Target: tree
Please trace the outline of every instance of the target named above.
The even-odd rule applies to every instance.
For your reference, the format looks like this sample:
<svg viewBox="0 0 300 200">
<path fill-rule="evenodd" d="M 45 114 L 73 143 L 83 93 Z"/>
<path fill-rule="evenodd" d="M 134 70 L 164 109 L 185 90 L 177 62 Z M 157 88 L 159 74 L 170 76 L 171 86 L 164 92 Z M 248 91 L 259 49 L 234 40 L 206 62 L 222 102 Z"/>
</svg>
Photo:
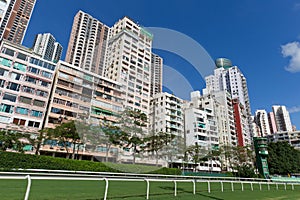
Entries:
<svg viewBox="0 0 300 200">
<path fill-rule="evenodd" d="M 118 145 L 120 144 L 120 140 L 122 133 L 119 127 L 112 125 L 108 122 L 105 120 L 99 125 L 89 125 L 85 130 L 82 138 L 84 138 L 84 142 L 87 142 L 96 147 L 96 146 L 100 145 L 105 144 L 106 150 L 106 154 L 105 159 L 107 163 L 108 161 L 108 155 L 112 145 Z"/>
<path fill-rule="evenodd" d="M 79 144 L 80 142 L 80 138 L 79 133 L 76 128 L 78 125 L 75 126 L 75 122 L 73 121 L 68 121 L 70 122 L 63 123 L 55 128 L 54 130 L 50 132 L 51 136 L 59 140 L 63 145 L 67 152 L 67 159 L 69 156 L 69 145 L 67 144 L 71 143 L 73 146 L 72 155 L 72 159 L 75 159 L 75 152 L 76 144 Z"/>
<path fill-rule="evenodd" d="M 199 161 L 207 160 L 206 156 L 208 152 L 205 148 L 201 147 L 197 142 L 195 145 L 192 145 L 188 147 L 187 146 L 186 153 L 189 159 L 196 165 L 199 163 L 201 162 Z"/>
<path fill-rule="evenodd" d="M 23 149 L 26 144 L 25 142 L 29 143 L 28 142 L 30 135 L 28 134 L 23 134 L 19 132 L 8 130 L 4 130 L 0 131 L 0 147 L 2 151 L 7 151 L 5 150 L 11 149 L 15 150 L 19 152 L 24 152 L 24 150 Z"/>
<path fill-rule="evenodd" d="M 156 161 L 156 165 L 158 165 L 158 160 L 159 156 L 158 152 L 161 150 L 166 146 L 168 146 L 171 141 L 175 138 L 175 135 L 163 132 L 159 132 L 159 133 L 149 136 L 144 139 L 145 145 L 144 149 L 149 152 L 155 153 Z"/>
<path fill-rule="evenodd" d="M 286 175 L 292 173 L 299 173 L 300 171 L 300 151 L 295 149 L 287 142 L 278 142 L 276 143 L 269 143 L 268 146 L 268 163 L 270 174 L 277 174 Z"/>
<path fill-rule="evenodd" d="M 142 151 L 141 145 L 142 147 L 144 143 L 143 139 L 146 134 L 147 121 L 147 117 L 145 113 L 143 113 L 139 110 L 135 110 L 125 109 L 120 115 L 120 119 L 117 126 L 120 127 L 121 132 L 120 138 L 120 142 L 121 140 L 120 146 L 125 148 L 132 149 L 133 163 L 135 165 L 136 155 Z"/>
</svg>

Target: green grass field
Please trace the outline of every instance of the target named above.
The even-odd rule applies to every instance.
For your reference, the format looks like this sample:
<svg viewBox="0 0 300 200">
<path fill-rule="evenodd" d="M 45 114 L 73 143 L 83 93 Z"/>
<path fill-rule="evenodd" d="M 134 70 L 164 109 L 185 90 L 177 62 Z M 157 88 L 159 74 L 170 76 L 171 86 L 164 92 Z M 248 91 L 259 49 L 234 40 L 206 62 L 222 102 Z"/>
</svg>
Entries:
<svg viewBox="0 0 300 200">
<path fill-rule="evenodd" d="M 285 191 L 283 185 L 279 185 L 279 190 L 276 190 L 276 186 L 271 185 L 269 192 L 266 185 L 262 185 L 262 191 L 260 191 L 258 185 L 254 185 L 254 191 L 251 191 L 250 184 L 244 184 L 244 191 L 241 191 L 241 184 L 234 184 L 235 189 L 232 193 L 230 184 L 224 184 L 224 192 L 221 192 L 220 183 L 211 183 L 211 193 L 207 193 L 207 183 L 197 183 L 196 188 L 196 195 L 192 195 L 192 183 L 177 183 L 177 197 L 174 197 L 174 183 L 168 182 L 150 182 L 150 199 L 156 200 L 160 199 L 167 200 L 174 200 L 178 199 L 183 200 L 197 199 L 226 200 L 233 200 L 237 199 L 248 200 L 300 200 L 300 186 L 295 186 L 295 190 L 291 190 L 290 184 Z M 32 186 L 29 198 L 31 200 L 68 200 L 90 200 L 103 199 L 105 183 L 104 181 L 69 181 L 47 180 L 32 180 Z M 130 182 L 110 181 L 109 184 L 108 199 L 146 199 L 146 182 Z M 27 184 L 26 180 L 0 180 L 0 200 L 17 200 L 24 199 L 25 192 Z"/>
</svg>

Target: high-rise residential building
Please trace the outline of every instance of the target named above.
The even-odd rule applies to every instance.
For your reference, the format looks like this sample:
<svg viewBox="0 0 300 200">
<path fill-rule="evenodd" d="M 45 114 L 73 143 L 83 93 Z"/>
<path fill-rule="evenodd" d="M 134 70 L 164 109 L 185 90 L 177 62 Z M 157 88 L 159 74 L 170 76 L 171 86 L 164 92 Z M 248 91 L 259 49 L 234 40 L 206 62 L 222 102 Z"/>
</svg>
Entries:
<svg viewBox="0 0 300 200">
<path fill-rule="evenodd" d="M 129 18 L 125 17 L 119 20 L 111 29 L 107 50 L 105 76 L 110 79 L 120 82 L 122 85 L 122 91 L 124 91 L 124 97 L 127 101 L 124 101 L 124 107 L 141 110 L 144 114 L 149 114 L 150 97 L 151 79 L 151 51 L 153 35 Z"/>
<path fill-rule="evenodd" d="M 209 151 L 210 150 L 219 148 L 219 138 L 217 126 L 217 119 L 215 109 L 217 102 L 212 98 L 210 94 L 201 96 L 199 91 L 195 91 L 191 93 L 191 102 L 186 106 L 185 111 L 185 116 L 186 138 L 186 142 L 187 146 L 191 145 L 195 145 L 195 141 L 199 145 L 205 147 L 205 149 Z"/>
<path fill-rule="evenodd" d="M 8 128 L 23 131 L 36 132 L 42 128 L 44 120 L 47 114 L 46 111 L 56 68 L 55 64 L 41 58 L 42 57 L 37 55 L 31 50 L 3 39 L 0 46 L 1 49 L 0 58 L 0 128 Z"/>
<path fill-rule="evenodd" d="M 72 120 L 86 120 L 93 124 L 99 125 L 101 120 L 116 122 L 117 120 L 118 113 L 122 111 L 122 98 L 120 88 L 120 84 L 116 82 L 103 77 L 60 60 L 57 65 L 57 75 L 53 83 L 54 85 L 52 94 L 50 100 L 48 113 L 45 125 L 47 127 L 53 127 L 57 124 L 60 124 L 63 119 Z"/>
<path fill-rule="evenodd" d="M 271 132 L 269 124 L 270 124 L 268 119 L 268 115 L 266 111 L 267 110 L 256 110 L 255 115 L 255 121 L 258 126 L 260 130 L 261 136 L 264 137 L 271 134 Z"/>
<path fill-rule="evenodd" d="M 183 120 L 183 112 L 182 108 L 183 100 L 178 97 L 175 96 L 166 92 L 162 92 L 164 93 L 159 93 L 155 95 L 151 101 L 151 111 L 149 116 L 151 127 L 152 130 L 156 133 L 161 132 L 165 132 L 177 135 L 183 137 L 183 127 L 184 129 Z"/>
<path fill-rule="evenodd" d="M 62 45 L 61 45 L 57 42 L 56 41 L 53 35 L 49 33 L 43 33 L 45 34 L 40 34 L 36 35 L 33 47 L 33 51 L 38 54 L 42 56 L 44 59 L 49 60 L 54 62 L 58 62 L 60 60 L 62 52 Z"/>
<path fill-rule="evenodd" d="M 1 20 L 0 31 L 0 39 L 6 39 L 15 43 L 20 44 L 21 44 L 25 35 L 29 21 L 31 17 L 34 6 L 35 6 L 36 0 L 9 0 L 5 2 L 7 3 L 4 8 L 3 13 L 3 19 Z"/>
<path fill-rule="evenodd" d="M 241 103 L 240 103 L 238 99 L 233 99 L 233 105 L 234 115 L 236 130 L 238 145 L 239 146 L 244 147 L 242 146 L 247 146 L 251 145 L 251 133 L 249 129 L 250 125 L 249 127 L 248 115 L 245 106 Z"/>
<path fill-rule="evenodd" d="M 234 115 L 232 101 L 231 94 L 227 91 L 210 91 L 209 93 L 207 89 L 203 89 L 203 97 L 213 99 L 214 105 L 213 107 L 215 115 L 216 120 L 219 139 L 219 145 L 222 146 L 236 146 L 237 144 L 237 137 L 235 127 Z M 193 103 L 193 99 L 192 97 L 192 101 Z"/>
<path fill-rule="evenodd" d="M 239 117 L 236 115 L 235 119 L 244 119 L 245 116 L 247 119 L 242 122 L 247 124 L 243 128 L 239 130 L 248 132 L 242 132 L 240 136 L 247 137 L 242 140 L 246 141 L 245 145 L 251 144 L 252 130 L 251 111 L 248 93 L 247 83 L 245 77 L 242 73 L 237 66 L 232 66 L 231 61 L 223 58 L 216 59 L 216 68 L 213 75 L 208 76 L 205 78 L 206 82 L 206 87 L 208 91 L 224 91 L 222 90 L 228 91 L 231 95 L 233 100 L 236 99 L 234 103 L 236 107 L 235 108 L 236 113 L 242 114 L 244 115 Z M 242 108 L 243 112 L 237 112 Z M 244 142 L 240 141 L 240 145 Z M 246 142 L 249 141 L 250 143 Z"/>
<path fill-rule="evenodd" d="M 162 91 L 162 81 L 163 63 L 163 59 L 159 56 L 153 53 L 152 52 L 151 61 L 151 83 L 150 94 L 152 98 L 155 94 L 163 92 Z"/>
<path fill-rule="evenodd" d="M 54 49 L 53 53 L 52 58 L 51 60 L 56 63 L 60 60 L 61 60 L 62 52 L 63 52 L 63 48 L 61 44 L 57 42 L 55 42 L 54 45 Z"/>
<path fill-rule="evenodd" d="M 108 37 L 109 31 L 109 27 L 104 24 L 98 20 L 86 13 L 79 11 L 74 18 L 72 29 L 70 36 L 68 47 L 65 60 L 69 63 L 86 70 L 90 71 L 99 75 L 103 75 L 105 55 Z"/>
<path fill-rule="evenodd" d="M 4 17 L 8 8 L 10 1 L 11 0 L 0 0 L 0 24 L 1 24 Z"/>
<path fill-rule="evenodd" d="M 293 131 L 289 113 L 286 108 L 285 106 L 275 105 L 271 107 L 273 108 L 272 109 L 274 114 L 277 130 L 278 132 L 287 131 Z"/>
<path fill-rule="evenodd" d="M 179 159 L 179 156 L 182 156 L 184 152 L 184 129 L 183 110 L 182 106 L 183 100 L 169 93 L 164 92 L 155 94 L 150 103 L 150 112 L 149 116 L 150 126 L 150 134 L 156 134 L 162 132 L 172 134 L 176 137 L 172 141 L 172 146 L 168 148 L 167 147 L 163 149 L 163 154 L 165 155 L 165 159 L 170 163 L 175 161 Z"/>
<path fill-rule="evenodd" d="M 275 117 L 273 112 L 269 112 L 271 113 L 268 113 L 268 118 L 270 130 L 272 134 L 277 132 L 277 129 Z"/>
</svg>

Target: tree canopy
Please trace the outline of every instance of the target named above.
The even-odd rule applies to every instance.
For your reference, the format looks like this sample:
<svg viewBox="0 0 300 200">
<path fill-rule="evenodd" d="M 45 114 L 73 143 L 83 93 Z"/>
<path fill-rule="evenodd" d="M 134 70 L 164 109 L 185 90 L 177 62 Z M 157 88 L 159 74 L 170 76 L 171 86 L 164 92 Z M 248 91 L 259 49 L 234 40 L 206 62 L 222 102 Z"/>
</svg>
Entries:
<svg viewBox="0 0 300 200">
<path fill-rule="evenodd" d="M 268 161 L 269 170 L 271 174 L 277 174 L 286 175 L 292 173 L 299 173 L 300 171 L 300 151 L 291 146 L 288 142 L 279 142 L 275 143 L 270 143 L 268 146 L 268 150 L 269 154 Z"/>
</svg>

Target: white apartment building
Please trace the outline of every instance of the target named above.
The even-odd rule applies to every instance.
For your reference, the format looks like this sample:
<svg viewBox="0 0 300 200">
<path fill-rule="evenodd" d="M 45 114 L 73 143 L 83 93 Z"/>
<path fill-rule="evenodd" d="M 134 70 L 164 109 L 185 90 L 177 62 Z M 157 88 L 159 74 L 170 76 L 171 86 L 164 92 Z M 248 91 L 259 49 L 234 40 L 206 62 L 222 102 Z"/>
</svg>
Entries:
<svg viewBox="0 0 300 200">
<path fill-rule="evenodd" d="M 57 42 L 56 41 L 53 35 L 49 33 L 43 33 L 45 34 L 40 34 L 36 35 L 33 47 L 33 51 L 38 54 L 42 56 L 42 58 L 43 58 L 50 61 L 56 62 L 59 60 L 60 60 L 62 52 L 62 46 Z"/>
<path fill-rule="evenodd" d="M 25 131 L 37 131 L 43 127 L 43 122 L 46 115 L 46 111 L 49 98 L 54 77 L 56 66 L 54 63 L 45 60 L 36 54 L 31 50 L 22 46 L 14 44 L 8 41 L 4 40 L 1 42 L 0 61 L 0 128 L 10 128 Z"/>
<path fill-rule="evenodd" d="M 278 132 L 289 131 L 289 132 L 293 131 L 292 125 L 291 122 L 289 113 L 286 108 L 285 106 L 275 105 L 271 107 L 273 108 L 272 109 L 274 114 L 277 130 Z"/>
<path fill-rule="evenodd" d="M 207 93 L 206 89 L 203 90 L 203 95 L 206 96 L 211 95 L 211 97 L 214 101 L 214 109 L 215 115 L 217 122 L 217 126 L 219 138 L 219 142 L 220 146 L 236 146 L 237 144 L 237 136 L 235 128 L 234 114 L 233 109 L 231 94 L 227 91 L 222 91 Z"/>
<path fill-rule="evenodd" d="M 105 76 L 110 79 L 120 82 L 122 85 L 122 89 L 124 92 L 124 97 L 127 101 L 124 101 L 124 107 L 128 107 L 132 109 L 138 109 L 148 115 L 149 113 L 151 76 L 151 51 L 153 35 L 129 18 L 125 17 L 119 20 L 111 29 L 108 43 L 106 61 L 106 67 Z"/>
<path fill-rule="evenodd" d="M 195 144 L 195 142 L 203 144 L 206 143 L 206 147 L 210 150 L 219 147 L 219 136 L 217 130 L 217 122 L 215 110 L 216 105 L 215 101 L 210 94 L 201 96 L 199 91 L 195 91 L 191 93 L 191 100 L 190 104 L 185 111 L 185 118 L 187 146 Z M 193 131 L 188 129 L 191 125 L 192 122 L 195 128 Z M 193 134 L 198 136 L 192 139 Z M 190 109 L 188 108 L 194 108 L 199 110 Z M 191 143 L 195 139 L 195 141 Z"/>
<path fill-rule="evenodd" d="M 70 36 L 68 47 L 65 60 L 69 63 L 86 70 L 90 71 L 99 75 L 103 75 L 104 68 L 104 64 L 106 48 L 108 39 L 109 27 L 104 24 L 83 11 L 79 11 L 74 18 L 72 29 Z"/>
<path fill-rule="evenodd" d="M 183 105 L 183 100 L 169 93 L 164 92 L 155 94 L 153 98 L 151 99 L 150 108 L 149 121 L 150 119 L 150 134 L 156 134 L 160 132 L 164 132 L 175 135 L 175 137 L 172 142 L 171 141 L 172 146 L 164 148 L 163 153 L 161 153 L 165 155 L 165 160 L 168 160 L 168 162 L 173 162 L 179 159 L 178 157 L 183 155 L 185 145 L 184 136 L 184 132 Z"/>
<path fill-rule="evenodd" d="M 242 106 L 243 104 L 243 112 L 238 113 L 245 113 L 247 120 L 245 121 L 247 128 L 242 129 L 242 131 L 248 131 L 241 134 L 246 136 L 246 141 L 251 141 L 252 134 L 251 119 L 251 111 L 248 93 L 247 83 L 245 77 L 242 73 L 237 66 L 232 66 L 231 61 L 223 58 L 216 59 L 216 64 L 217 68 L 214 70 L 214 74 L 209 76 L 205 77 L 206 83 L 206 87 L 208 92 L 213 91 L 228 91 L 231 95 L 232 99 L 237 99 Z"/>
<path fill-rule="evenodd" d="M 255 121 L 258 126 L 260 130 L 261 136 L 264 137 L 271 134 L 270 128 L 269 124 L 268 115 L 266 111 L 267 110 L 256 110 L 255 115 Z"/>
<path fill-rule="evenodd" d="M 164 93 L 159 93 L 155 95 L 151 101 L 150 105 L 150 109 L 151 111 L 149 115 L 151 129 L 156 133 L 161 132 L 165 132 L 177 135 L 183 137 L 183 130 L 184 126 L 183 121 L 183 113 L 182 108 L 183 100 L 173 95 L 166 92 L 162 92 Z"/>
<path fill-rule="evenodd" d="M 150 95 L 152 98 L 155 94 L 163 92 L 162 91 L 162 80 L 163 74 L 162 76 L 163 70 L 163 59 L 159 56 L 153 53 L 152 52 L 151 61 L 151 82 Z"/>
</svg>

